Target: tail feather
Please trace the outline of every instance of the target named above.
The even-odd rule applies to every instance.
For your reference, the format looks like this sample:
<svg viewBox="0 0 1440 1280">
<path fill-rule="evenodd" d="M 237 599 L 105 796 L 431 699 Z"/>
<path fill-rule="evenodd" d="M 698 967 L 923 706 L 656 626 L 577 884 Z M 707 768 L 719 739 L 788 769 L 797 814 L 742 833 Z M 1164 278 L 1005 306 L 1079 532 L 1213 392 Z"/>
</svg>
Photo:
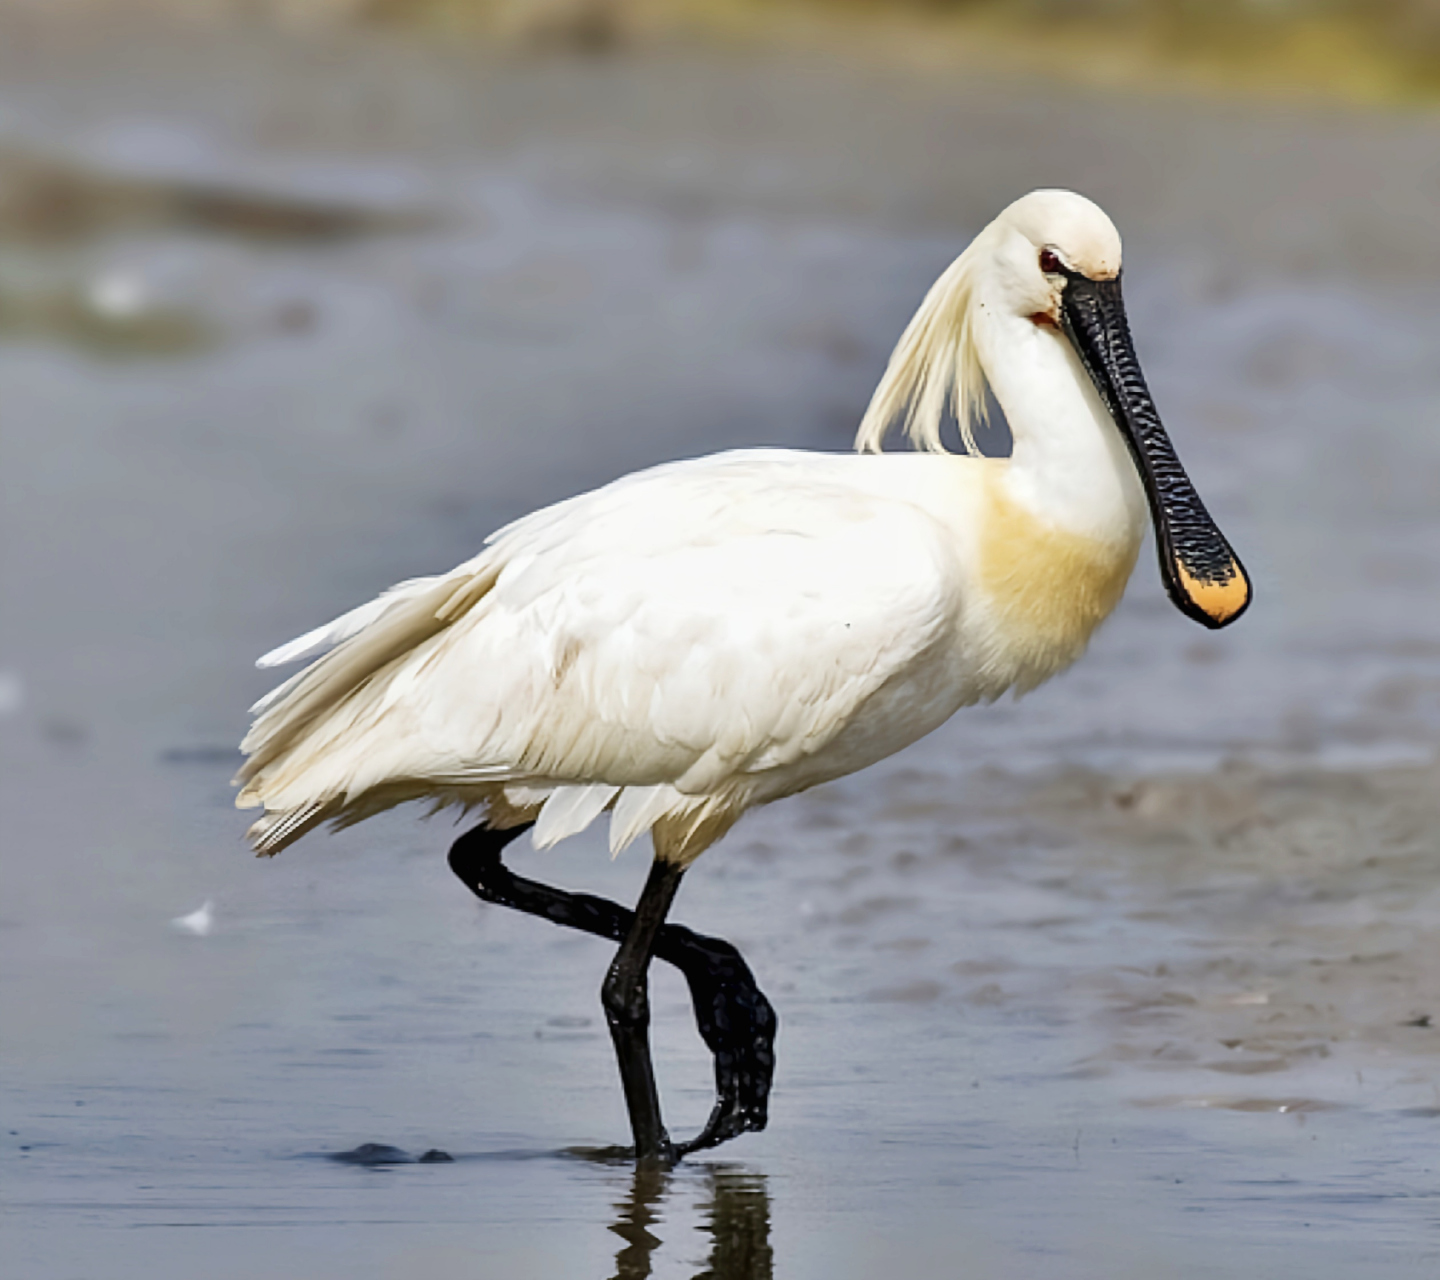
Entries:
<svg viewBox="0 0 1440 1280">
<path fill-rule="evenodd" d="M 492 557 L 483 557 L 444 578 L 417 579 L 270 653 L 263 662 L 276 663 L 306 656 L 330 643 L 335 646 L 256 704 L 257 717 L 240 747 L 248 757 L 234 780 L 241 788 L 236 807 L 264 806 L 268 812 L 251 827 L 250 838 L 259 853 L 274 853 L 329 817 L 349 808 L 352 798 L 332 786 L 315 785 L 318 793 L 306 794 L 307 743 L 324 722 L 405 655 L 451 625 L 490 590 L 499 574 Z"/>
<path fill-rule="evenodd" d="M 247 836 L 258 855 L 272 856 L 326 819 L 327 813 L 324 804 L 315 803 L 288 810 L 268 811 L 248 829 Z"/>
<path fill-rule="evenodd" d="M 441 579 L 436 577 L 422 577 L 399 583 L 387 590 L 378 597 L 317 628 L 266 653 L 256 660 L 256 667 L 267 668 L 284 665 L 320 655 L 355 635 L 378 620 L 395 604 L 419 595 Z"/>
</svg>

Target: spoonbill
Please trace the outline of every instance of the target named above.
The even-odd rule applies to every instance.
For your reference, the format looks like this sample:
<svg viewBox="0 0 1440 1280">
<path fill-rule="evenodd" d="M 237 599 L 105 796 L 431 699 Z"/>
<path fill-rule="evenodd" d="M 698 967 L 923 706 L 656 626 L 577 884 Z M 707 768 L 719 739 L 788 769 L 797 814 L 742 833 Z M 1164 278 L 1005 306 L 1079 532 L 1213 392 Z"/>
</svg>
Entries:
<svg viewBox="0 0 1440 1280">
<path fill-rule="evenodd" d="M 412 580 L 260 658 L 261 667 L 316 659 L 253 707 L 237 805 L 264 808 L 248 835 L 258 853 L 273 855 L 327 819 L 342 827 L 409 800 L 480 809 L 484 821 L 453 844 L 450 865 L 477 896 L 620 942 L 601 989 L 639 1161 L 662 1164 L 766 1124 L 776 1018 L 745 962 L 731 945 L 665 922 L 685 870 L 747 810 L 863 768 L 918 740 L 963 707 L 1031 690 L 1073 663 L 1121 598 L 1151 515 L 1165 589 L 1180 611 L 1210 629 L 1235 622 L 1251 600 L 1248 576 L 1194 490 L 1165 433 L 1138 365 L 1121 296 L 1121 238 L 1101 208 L 1073 192 L 1040 189 L 1006 207 L 937 280 L 903 333 L 859 427 L 855 454 L 750 449 L 657 466 L 533 513 L 491 534 L 480 554 L 446 574 Z M 704 1130 L 688 1143 L 672 1143 L 663 1125 L 648 1043 L 647 966 L 656 955 L 684 971 L 715 1067 L 717 1100 Z M 649 832 L 655 859 L 635 911 L 514 876 L 499 855 L 524 830 L 544 849 L 607 813 L 613 852 Z M 979 457 L 972 434 L 990 388 L 1014 437 L 1010 458 Z M 967 453 L 948 453 L 940 437 L 947 406 L 958 420 Z M 883 454 L 882 437 L 899 417 L 916 449 Z"/>
</svg>

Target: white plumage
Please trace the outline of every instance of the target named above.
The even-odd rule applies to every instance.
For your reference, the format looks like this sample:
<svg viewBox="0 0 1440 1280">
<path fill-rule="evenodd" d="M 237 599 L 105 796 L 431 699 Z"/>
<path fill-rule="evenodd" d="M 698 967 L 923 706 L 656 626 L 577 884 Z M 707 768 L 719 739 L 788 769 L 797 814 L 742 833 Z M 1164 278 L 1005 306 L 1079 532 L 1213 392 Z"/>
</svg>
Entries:
<svg viewBox="0 0 1440 1280">
<path fill-rule="evenodd" d="M 256 705 L 238 804 L 265 808 L 250 834 L 258 851 L 272 854 L 327 818 L 346 824 L 408 799 L 484 806 L 497 827 L 536 818 L 533 840 L 542 847 L 581 830 L 609 809 L 612 850 L 652 831 L 658 855 L 687 864 L 749 808 L 861 768 L 920 738 L 965 705 L 1033 687 L 1075 659 L 1124 589 L 1144 529 L 1144 495 L 1122 438 L 1065 335 L 1037 313 L 1056 313 L 1058 289 L 1035 265 L 1036 246 L 1060 243 L 1076 268 L 1118 273 L 1119 240 L 1105 215 L 1078 195 L 1042 191 L 1011 205 L 942 278 L 905 335 L 862 427 L 861 444 L 875 449 L 888 420 L 907 406 L 920 453 L 832 455 L 757 449 L 662 465 L 532 514 L 494 534 L 479 555 L 444 576 L 413 580 L 260 659 L 264 666 L 325 654 Z M 948 395 L 966 416 L 985 386 L 995 389 L 1016 440 L 1010 460 L 945 454 L 937 426 Z"/>
<path fill-rule="evenodd" d="M 485 552 L 443 578 L 411 582 L 295 645 L 340 645 L 259 717 L 244 746 L 257 772 L 240 799 L 262 798 L 289 840 L 342 803 L 370 795 L 389 804 L 397 791 L 494 801 L 528 812 L 544 801 L 534 840 L 542 846 L 576 832 L 613 804 L 612 847 L 621 848 L 663 819 L 713 827 L 752 804 L 870 763 L 909 741 L 916 713 L 938 725 L 966 696 L 945 686 L 964 574 L 953 541 L 939 521 L 904 496 L 919 455 L 830 457 L 755 450 L 658 467 L 528 517 L 496 535 Z M 860 741 L 845 741 L 844 730 L 868 701 L 874 723 Z M 457 596 L 463 603 L 447 626 L 435 620 Z"/>
</svg>

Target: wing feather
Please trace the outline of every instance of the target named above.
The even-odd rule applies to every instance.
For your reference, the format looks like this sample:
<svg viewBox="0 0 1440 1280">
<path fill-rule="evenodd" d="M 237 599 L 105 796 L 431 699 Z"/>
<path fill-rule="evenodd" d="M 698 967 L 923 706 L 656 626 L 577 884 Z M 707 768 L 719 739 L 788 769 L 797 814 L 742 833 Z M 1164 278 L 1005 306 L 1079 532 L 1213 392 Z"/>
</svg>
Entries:
<svg viewBox="0 0 1440 1280">
<path fill-rule="evenodd" d="M 298 655 L 328 642 L 336 646 L 275 694 L 246 738 L 241 802 L 334 816 L 369 794 L 412 798 L 412 793 L 507 783 L 536 789 L 542 844 L 563 838 L 613 806 L 612 843 L 618 847 L 666 817 L 689 812 L 691 826 L 712 821 L 694 799 L 756 790 L 756 778 L 802 764 L 837 739 L 878 692 L 906 675 L 921 656 L 944 649 L 956 615 L 959 576 L 950 540 L 925 510 L 856 482 L 856 463 L 880 461 L 766 451 L 658 467 L 536 514 L 494 535 L 482 555 L 443 578 L 416 580 L 275 652 Z"/>
</svg>

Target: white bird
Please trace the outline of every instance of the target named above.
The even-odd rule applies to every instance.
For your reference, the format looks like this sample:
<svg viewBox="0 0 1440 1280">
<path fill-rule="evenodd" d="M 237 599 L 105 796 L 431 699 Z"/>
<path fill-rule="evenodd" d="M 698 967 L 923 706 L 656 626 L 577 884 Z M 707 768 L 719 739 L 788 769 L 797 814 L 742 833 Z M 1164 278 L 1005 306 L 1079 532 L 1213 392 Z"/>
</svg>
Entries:
<svg viewBox="0 0 1440 1280">
<path fill-rule="evenodd" d="M 1181 469 L 1153 407 L 1130 341 L 1120 290 L 1121 239 L 1105 213 L 1081 195 L 1035 191 L 1007 207 L 938 279 L 902 336 L 847 456 L 758 448 L 658 466 L 537 512 L 493 533 L 480 554 L 445 575 L 413 580 L 260 659 L 264 667 L 324 654 L 257 704 L 237 804 L 264 808 L 249 835 L 259 853 L 274 854 L 326 819 L 344 826 L 410 799 L 483 808 L 483 828 L 458 842 L 451 862 L 478 894 L 625 941 L 603 989 L 641 1158 L 670 1159 L 644 1043 L 645 970 L 652 952 L 685 967 L 701 1009 L 704 966 L 662 922 L 683 871 L 747 810 L 863 768 L 918 740 L 963 707 L 1030 690 L 1073 663 L 1124 593 L 1151 511 L 1167 590 L 1181 611 L 1212 628 L 1233 622 L 1250 602 L 1249 580 Z M 578 832 L 608 810 L 612 851 L 650 832 L 657 860 L 635 916 L 577 919 L 570 896 L 508 876 L 498 851 L 529 823 L 538 848 Z M 763 1125 L 768 1070 L 762 1062 L 727 1103 L 716 1038 L 719 1100 L 702 1142 Z M 1014 437 L 1010 458 L 975 457 L 972 430 L 990 388 Z M 765 1001 L 745 972 L 719 983 L 731 1003 Z M 940 442 L 945 408 L 953 409 L 969 452 L 951 455 Z M 917 451 L 881 454 L 882 436 L 899 416 Z"/>
</svg>

